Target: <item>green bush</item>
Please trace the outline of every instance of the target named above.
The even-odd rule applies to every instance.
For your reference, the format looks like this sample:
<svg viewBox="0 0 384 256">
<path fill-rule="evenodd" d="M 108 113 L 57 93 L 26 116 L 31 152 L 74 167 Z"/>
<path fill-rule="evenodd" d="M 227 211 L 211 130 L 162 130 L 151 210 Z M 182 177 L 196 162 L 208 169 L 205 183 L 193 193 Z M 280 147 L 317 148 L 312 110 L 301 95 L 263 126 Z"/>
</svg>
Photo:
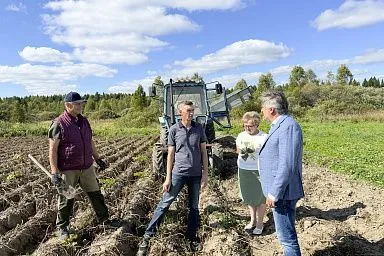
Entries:
<svg viewBox="0 0 384 256">
<path fill-rule="evenodd" d="M 321 86 L 319 92 L 319 98 L 313 108 L 309 109 L 308 114 L 311 117 L 315 117 L 326 118 L 330 116 L 357 114 L 362 114 L 374 110 L 384 109 L 384 88 L 365 88 L 353 86 Z"/>
<path fill-rule="evenodd" d="M 49 128 L 50 122 L 28 123 L 13 123 L 0 121 L 0 137 L 10 137 L 21 136 L 42 135 L 47 135 L 47 133 Z"/>
<path fill-rule="evenodd" d="M 131 111 L 126 115 L 122 117 L 118 120 L 119 125 L 122 126 L 130 127 L 143 128 L 148 126 L 152 124 L 158 120 L 158 116 L 154 116 L 154 114 L 148 111 L 137 112 Z"/>
<path fill-rule="evenodd" d="M 290 113 L 295 116 L 302 117 L 306 115 L 310 117 L 316 117 L 325 118 L 329 116 L 358 114 L 367 113 L 368 111 L 384 109 L 384 88 L 367 88 L 356 86 L 326 86 L 306 85 L 300 88 L 292 86 L 285 88 L 285 93 L 289 103 Z"/>
<path fill-rule="evenodd" d="M 233 118 L 242 118 L 242 117 L 246 112 L 253 111 L 260 112 L 261 109 L 260 102 L 257 100 L 252 99 L 250 100 L 241 106 L 233 108 L 230 112 L 230 117 Z"/>
<path fill-rule="evenodd" d="M 45 111 L 35 114 L 32 118 L 34 119 L 29 121 L 51 121 L 60 115 L 62 113 L 59 113 L 55 111 Z"/>
<path fill-rule="evenodd" d="M 114 119 L 120 117 L 118 114 L 111 110 L 106 109 L 104 110 L 103 110 L 92 112 L 89 113 L 88 116 L 90 119 Z"/>
</svg>

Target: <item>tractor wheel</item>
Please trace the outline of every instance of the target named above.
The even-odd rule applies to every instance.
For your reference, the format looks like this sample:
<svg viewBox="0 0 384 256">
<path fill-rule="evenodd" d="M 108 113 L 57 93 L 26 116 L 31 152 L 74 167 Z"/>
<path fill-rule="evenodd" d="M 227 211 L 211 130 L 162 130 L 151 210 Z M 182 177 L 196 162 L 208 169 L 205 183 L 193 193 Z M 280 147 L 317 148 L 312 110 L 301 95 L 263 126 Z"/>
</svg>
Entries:
<svg viewBox="0 0 384 256">
<path fill-rule="evenodd" d="M 215 130 L 214 123 L 212 119 L 208 119 L 208 120 L 205 127 L 205 133 L 209 144 L 210 143 L 215 139 Z"/>
<path fill-rule="evenodd" d="M 165 159 L 165 154 L 162 149 L 160 145 L 155 145 L 153 149 L 152 156 L 152 162 L 153 172 L 157 180 L 158 179 L 162 178 L 161 179 L 165 177 L 165 164 L 164 157 Z"/>
<path fill-rule="evenodd" d="M 218 144 L 219 143 L 214 143 L 212 146 L 212 152 L 210 161 L 212 165 L 213 174 L 216 176 L 221 174 L 220 173 L 223 171 L 224 162 L 223 161 L 223 150 L 222 145 Z"/>
<path fill-rule="evenodd" d="M 169 134 L 167 127 L 160 127 L 160 143 L 164 146 L 166 146 L 168 142 L 168 132 Z"/>
</svg>

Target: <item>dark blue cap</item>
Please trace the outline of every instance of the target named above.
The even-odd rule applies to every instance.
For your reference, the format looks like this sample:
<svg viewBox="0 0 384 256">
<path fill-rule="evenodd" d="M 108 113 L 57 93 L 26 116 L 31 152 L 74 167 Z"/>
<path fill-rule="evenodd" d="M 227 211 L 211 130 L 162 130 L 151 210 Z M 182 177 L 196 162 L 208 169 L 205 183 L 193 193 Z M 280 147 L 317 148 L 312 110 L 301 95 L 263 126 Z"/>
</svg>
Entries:
<svg viewBox="0 0 384 256">
<path fill-rule="evenodd" d="M 69 92 L 64 98 L 64 102 L 86 102 L 86 100 L 82 99 L 80 95 L 76 92 Z"/>
</svg>

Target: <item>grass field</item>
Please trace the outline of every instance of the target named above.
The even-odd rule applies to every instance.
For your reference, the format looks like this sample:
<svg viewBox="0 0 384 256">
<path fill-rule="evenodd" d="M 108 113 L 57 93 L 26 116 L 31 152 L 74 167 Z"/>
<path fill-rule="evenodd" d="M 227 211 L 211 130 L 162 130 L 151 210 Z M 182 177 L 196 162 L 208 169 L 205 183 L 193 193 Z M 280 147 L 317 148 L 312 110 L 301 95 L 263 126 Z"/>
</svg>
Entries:
<svg viewBox="0 0 384 256">
<path fill-rule="evenodd" d="M 378 122 L 362 122 L 336 121 L 334 122 L 305 122 L 301 123 L 305 137 L 304 156 L 305 160 L 309 163 L 327 167 L 335 171 L 343 172 L 349 174 L 354 178 L 367 180 L 381 186 L 384 186 L 384 127 L 382 123 Z"/>
<path fill-rule="evenodd" d="M 341 172 L 348 174 L 353 178 L 366 180 L 377 185 L 384 187 L 384 126 L 382 122 L 376 121 L 361 121 L 359 122 L 354 119 L 353 121 L 337 120 L 330 121 L 298 120 L 303 130 L 304 142 L 304 161 L 309 164 L 326 167 L 334 171 Z M 240 122 L 236 121 L 233 124 L 233 129 L 220 131 L 221 134 L 225 134 L 236 135 L 243 130 Z M 267 123 L 263 121 L 260 126 L 261 130 L 268 132 L 269 128 Z"/>
<path fill-rule="evenodd" d="M 94 136 L 112 137 L 135 136 L 142 136 L 154 134 L 158 133 L 158 124 L 154 124 L 144 128 L 132 128 L 119 124 L 114 120 L 98 120 L 94 121 L 90 120 Z M 35 123 L 16 123 L 4 122 L 0 121 L 0 137 L 32 136 L 47 136 L 51 121 L 47 121 Z"/>
</svg>

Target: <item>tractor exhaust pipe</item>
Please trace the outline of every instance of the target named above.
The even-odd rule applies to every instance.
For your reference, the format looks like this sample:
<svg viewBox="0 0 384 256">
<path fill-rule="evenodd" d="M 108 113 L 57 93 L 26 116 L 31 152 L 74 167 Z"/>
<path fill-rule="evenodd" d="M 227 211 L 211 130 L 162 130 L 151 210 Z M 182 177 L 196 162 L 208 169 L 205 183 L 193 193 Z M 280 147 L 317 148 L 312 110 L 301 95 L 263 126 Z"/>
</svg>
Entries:
<svg viewBox="0 0 384 256">
<path fill-rule="evenodd" d="M 176 123 L 175 118 L 175 112 L 173 94 L 173 81 L 174 80 L 170 79 L 170 97 L 171 113 L 171 123 L 172 125 Z"/>
</svg>

